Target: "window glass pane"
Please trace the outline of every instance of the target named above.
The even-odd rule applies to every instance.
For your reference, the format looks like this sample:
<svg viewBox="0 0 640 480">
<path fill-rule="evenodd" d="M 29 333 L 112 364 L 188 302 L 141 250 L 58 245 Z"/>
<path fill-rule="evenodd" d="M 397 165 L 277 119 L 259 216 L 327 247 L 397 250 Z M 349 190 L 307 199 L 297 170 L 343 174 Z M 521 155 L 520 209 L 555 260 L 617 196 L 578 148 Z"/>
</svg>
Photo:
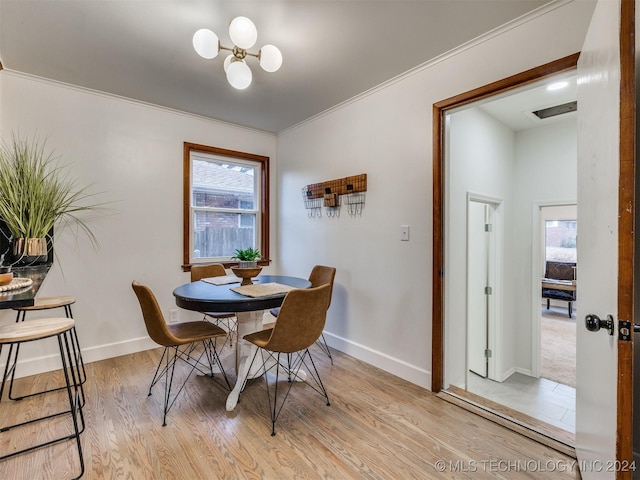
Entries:
<svg viewBox="0 0 640 480">
<path fill-rule="evenodd" d="M 577 220 L 552 220 L 545 222 L 545 252 L 547 261 L 570 262 L 577 262 L 577 257 L 576 243 L 577 237 Z"/>
<path fill-rule="evenodd" d="M 239 226 L 242 228 L 255 228 L 255 218 L 256 216 L 252 214 L 240 214 L 239 218 L 240 222 Z"/>
<path fill-rule="evenodd" d="M 255 184 L 254 180 L 256 172 L 254 167 L 241 164 L 233 164 L 198 158 L 193 158 L 192 165 L 192 201 L 194 207 L 226 208 L 231 209 L 246 209 L 251 210 L 255 209 L 256 199 Z"/>
<path fill-rule="evenodd" d="M 256 248 L 255 241 L 256 236 L 255 225 L 255 214 L 245 214 L 201 211 L 195 210 L 194 217 L 193 259 L 194 258 L 232 257 L 236 249 Z"/>
</svg>

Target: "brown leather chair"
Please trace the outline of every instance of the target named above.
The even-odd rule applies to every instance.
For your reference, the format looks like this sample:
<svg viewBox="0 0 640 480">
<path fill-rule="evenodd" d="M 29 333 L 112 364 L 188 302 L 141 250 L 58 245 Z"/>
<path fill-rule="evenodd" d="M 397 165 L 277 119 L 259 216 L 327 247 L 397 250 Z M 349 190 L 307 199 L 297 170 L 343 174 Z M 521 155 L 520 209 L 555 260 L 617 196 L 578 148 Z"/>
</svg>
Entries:
<svg viewBox="0 0 640 480">
<path fill-rule="evenodd" d="M 272 328 L 245 335 L 244 339 L 258 347 L 253 357 L 251 367 L 258 357 L 258 352 L 262 352 L 262 369 L 264 373 L 271 413 L 272 431 L 271 435 L 275 436 L 275 423 L 289 394 L 294 379 L 305 382 L 326 398 L 326 406 L 330 405 L 328 396 L 314 363 L 309 349 L 318 339 L 322 333 L 330 300 L 331 290 L 329 283 L 318 287 L 306 289 L 295 289 L 288 292 L 281 306 L 276 323 Z M 279 405 L 277 399 L 279 375 L 282 368 L 287 372 L 288 385 Z M 275 369 L 274 393 L 272 398 L 266 373 Z M 304 364 L 307 376 L 314 380 L 314 384 L 309 383 L 298 371 Z M 284 359 L 280 358 L 284 353 Z"/>
<path fill-rule="evenodd" d="M 576 274 L 576 262 L 563 262 L 547 261 L 545 270 L 544 279 L 560 280 L 567 281 L 573 281 L 573 285 L 571 290 L 556 288 L 549 286 L 542 286 L 542 298 L 546 298 L 547 302 L 546 309 L 550 310 L 550 299 L 560 300 L 568 302 L 568 315 L 571 319 L 573 311 L 573 304 L 576 300 L 576 290 L 575 286 Z"/>
<path fill-rule="evenodd" d="M 311 283 L 311 288 L 326 284 L 330 284 L 330 295 L 328 309 L 331 302 L 331 298 L 336 270 L 334 267 L 323 266 L 321 265 L 317 265 L 313 267 L 308 279 Z M 325 338 L 323 333 L 322 333 L 317 343 L 330 359 L 332 366 L 333 364 L 333 359 Z M 270 309 L 270 313 L 277 318 L 279 312 L 279 308 Z"/>
<path fill-rule="evenodd" d="M 132 287 L 139 301 L 148 334 L 154 342 L 165 347 L 149 389 L 149 396 L 153 387 L 163 375 L 165 384 L 163 426 L 166 426 L 166 418 L 167 414 L 192 373 L 197 369 L 200 373 L 214 377 L 213 362 L 218 365 L 227 388 L 231 389 L 216 349 L 214 338 L 226 336 L 226 331 L 218 326 L 211 323 L 202 321 L 167 324 L 155 297 L 150 288 L 133 281 Z M 171 399 L 171 393 L 174 376 L 175 366 L 179 359 L 191 366 L 187 376 L 175 395 Z M 193 344 L 201 343 L 203 348 L 198 357 L 193 355 Z M 206 354 L 207 363 L 202 362 L 202 357 Z"/>
<path fill-rule="evenodd" d="M 204 315 L 203 320 L 210 320 L 215 324 L 219 326 L 223 326 L 227 332 L 225 343 L 228 341 L 231 348 L 233 345 L 233 336 L 236 331 L 237 322 L 235 313 L 227 312 L 222 313 L 208 312 L 200 312 Z M 191 268 L 191 282 L 199 281 L 204 278 L 207 278 L 227 275 L 226 271 L 223 265 L 218 263 L 213 264 L 199 265 L 193 265 Z"/>
</svg>

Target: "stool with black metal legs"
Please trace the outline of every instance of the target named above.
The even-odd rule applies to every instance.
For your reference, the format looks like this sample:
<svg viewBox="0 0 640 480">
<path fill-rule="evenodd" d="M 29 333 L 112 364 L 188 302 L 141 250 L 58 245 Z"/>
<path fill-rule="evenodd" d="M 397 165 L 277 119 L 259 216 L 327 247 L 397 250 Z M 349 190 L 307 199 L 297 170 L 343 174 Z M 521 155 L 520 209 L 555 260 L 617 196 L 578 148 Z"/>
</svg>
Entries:
<svg viewBox="0 0 640 480">
<path fill-rule="evenodd" d="M 6 426 L 0 426 L 0 437 L 9 431 L 62 416 L 70 415 L 73 425 L 73 433 L 64 435 L 8 453 L 1 452 L 0 461 L 47 446 L 64 441 L 75 440 L 79 459 L 80 473 L 74 479 L 81 478 L 85 471 L 80 435 L 84 431 L 85 425 L 80 398 L 83 388 L 80 379 L 80 368 L 77 355 L 72 350 L 74 321 L 70 318 L 46 318 L 10 324 L 0 325 L 0 364 L 3 348 L 8 346 L 9 350 L 0 387 L 0 401 L 2 401 L 5 386 L 9 377 L 13 377 L 17 355 L 12 355 L 14 348 L 24 343 L 56 337 L 57 341 L 65 384 L 63 388 L 67 391 L 68 409 L 51 414 Z M 49 431 L 48 425 L 43 426 L 43 430 Z"/>
<path fill-rule="evenodd" d="M 14 309 L 17 313 L 16 322 L 25 321 L 27 312 L 40 311 L 63 308 L 67 318 L 73 318 L 71 306 L 76 301 L 74 297 L 68 296 L 57 296 L 53 297 L 40 297 L 35 299 L 34 306 L 16 307 Z M 73 353 L 79 365 L 81 374 L 80 383 L 84 384 L 86 381 L 86 372 L 80 348 L 76 330 L 74 325 L 71 332 Z M 11 377 L 8 394 L 10 399 L 17 400 L 28 397 L 43 394 L 63 389 L 66 387 L 62 386 L 20 396 L 14 396 L 13 388 L 15 369 Z M 16 346 L 15 356 L 17 364 L 17 359 L 19 351 L 19 346 Z M 84 396 L 81 400 L 84 406 Z"/>
</svg>

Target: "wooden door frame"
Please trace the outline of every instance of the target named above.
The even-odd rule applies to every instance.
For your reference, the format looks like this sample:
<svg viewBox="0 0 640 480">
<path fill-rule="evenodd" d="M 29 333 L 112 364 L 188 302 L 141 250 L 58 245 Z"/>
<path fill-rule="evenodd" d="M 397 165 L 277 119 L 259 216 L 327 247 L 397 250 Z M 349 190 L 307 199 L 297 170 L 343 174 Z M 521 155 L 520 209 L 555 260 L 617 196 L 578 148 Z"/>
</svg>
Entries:
<svg viewBox="0 0 640 480">
<path fill-rule="evenodd" d="M 635 96 L 635 0 L 621 0 L 620 55 L 620 159 L 618 217 L 618 318 L 634 323 L 634 230 L 636 189 L 635 182 L 636 143 Z M 432 392 L 440 392 L 444 383 L 444 211 L 444 122 L 446 111 L 565 71 L 576 69 L 579 52 L 558 60 L 436 103 L 433 107 L 433 236 L 434 240 L 432 280 L 433 284 L 432 329 Z M 617 423 L 616 458 L 633 460 L 633 335 L 631 341 L 618 341 Z M 616 471 L 616 479 L 632 479 L 632 472 Z"/>
<path fill-rule="evenodd" d="M 636 142 L 635 53 L 635 0 L 622 0 L 620 19 L 620 124 L 619 152 L 620 157 L 618 213 L 618 320 L 627 320 L 634 326 L 634 281 L 635 241 L 634 232 L 636 188 L 635 183 Z M 618 340 L 617 427 L 616 460 L 633 461 L 633 348 L 634 334 L 629 342 Z M 633 471 L 616 470 L 616 479 L 632 479 Z"/>
<path fill-rule="evenodd" d="M 635 96 L 635 0 L 621 0 L 620 47 L 620 151 L 618 241 L 618 318 L 634 323 L 634 275 L 635 245 L 634 230 L 636 189 L 635 180 L 636 143 Z M 432 280 L 433 284 L 432 329 L 432 392 L 440 392 L 444 383 L 444 203 L 444 118 L 447 110 L 477 101 L 495 94 L 507 91 L 543 78 L 576 68 L 579 52 L 564 58 L 439 102 L 433 105 L 433 236 L 434 240 Z M 616 459 L 633 460 L 633 334 L 632 341 L 618 341 L 617 425 Z M 632 479 L 632 472 L 616 471 L 616 479 Z"/>
<path fill-rule="evenodd" d="M 432 391 L 436 393 L 443 389 L 444 383 L 444 277 L 445 273 L 444 256 L 445 249 L 444 240 L 445 212 L 444 205 L 444 187 L 445 161 L 444 157 L 445 121 L 446 114 L 449 110 L 463 106 L 497 94 L 504 93 L 551 76 L 576 69 L 579 52 L 569 56 L 472 90 L 438 102 L 433 105 L 433 261 L 432 282 L 433 286 L 432 321 Z"/>
</svg>

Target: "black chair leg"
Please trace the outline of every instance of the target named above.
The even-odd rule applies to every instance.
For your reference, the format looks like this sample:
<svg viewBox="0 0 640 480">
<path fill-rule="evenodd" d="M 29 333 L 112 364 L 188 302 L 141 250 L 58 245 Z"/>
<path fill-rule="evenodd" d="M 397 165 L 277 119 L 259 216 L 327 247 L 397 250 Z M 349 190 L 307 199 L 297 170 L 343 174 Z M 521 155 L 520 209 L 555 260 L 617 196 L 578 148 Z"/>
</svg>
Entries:
<svg viewBox="0 0 640 480">
<path fill-rule="evenodd" d="M 321 335 L 321 339 L 320 339 L 316 342 L 317 344 L 324 352 L 329 358 L 332 366 L 333 364 L 333 358 L 330 349 L 327 344 L 326 340 L 323 333 Z"/>
<path fill-rule="evenodd" d="M 298 372 L 303 365 L 306 369 L 307 379 L 303 381 L 326 399 L 326 406 L 330 406 L 329 398 L 325 388 L 321 380 L 314 361 L 308 349 L 295 354 L 287 353 L 286 356 L 287 362 L 285 366 L 281 361 L 281 353 L 277 352 L 272 352 L 262 349 L 257 349 L 252 358 L 249 369 L 250 371 L 257 358 L 259 350 L 262 358 L 262 364 L 260 368 L 262 370 L 266 388 L 268 401 L 268 405 L 272 427 L 271 436 L 276 436 L 275 425 L 291 390 L 292 386 L 299 377 Z M 284 386 L 284 392 L 280 396 L 280 402 L 278 402 L 278 389 L 280 382 L 280 378 L 279 373 L 281 368 L 287 371 L 288 375 L 288 381 L 286 386 Z M 275 369 L 275 380 L 272 387 L 273 391 L 273 397 L 271 390 L 267 372 Z M 242 389 L 246 386 L 247 379 L 245 379 Z M 308 357 L 310 363 L 304 361 Z M 315 385 L 310 382 L 311 378 Z M 271 363 L 267 367 L 267 362 Z"/>
<path fill-rule="evenodd" d="M 87 379 L 85 366 L 83 360 L 78 338 L 75 326 L 71 329 L 72 348 L 75 360 L 75 365 L 78 365 L 79 380 L 79 384 L 84 385 Z M 57 387 L 20 396 L 14 396 L 13 392 L 15 368 L 13 368 L 8 393 L 10 399 L 15 401 L 39 395 L 66 389 L 64 385 Z M 16 323 L 23 322 L 26 320 L 26 310 L 19 310 L 16 319 Z M 66 318 L 73 318 L 72 310 L 70 305 L 63 305 Z M 14 366 L 16 365 L 20 346 L 18 343 L 16 346 Z M 84 390 L 82 390 L 81 407 L 84 407 L 85 400 L 84 395 Z"/>
<path fill-rule="evenodd" d="M 231 391 L 231 387 L 215 347 L 213 339 L 203 340 L 203 347 L 202 351 L 194 355 L 194 348 L 193 344 L 186 346 L 182 350 L 177 346 L 165 347 L 150 385 L 148 396 L 152 395 L 152 388 L 162 379 L 164 379 L 163 408 L 163 420 L 162 427 L 167 425 L 166 419 L 169 412 L 195 370 L 207 376 L 214 377 L 213 366 L 218 365 L 227 387 Z M 180 359 L 189 366 L 184 379 L 181 384 L 174 387 L 173 383 L 176 364 Z M 204 356 L 207 360 L 206 364 L 202 362 Z M 206 366 L 207 370 L 203 370 Z"/>
<path fill-rule="evenodd" d="M 77 480 L 82 477 L 85 471 L 85 467 L 80 436 L 85 430 L 85 421 L 82 408 L 81 397 L 85 398 L 80 381 L 80 367 L 77 363 L 77 357 L 69 345 L 73 342 L 71 330 L 56 334 L 65 384 L 62 389 L 66 390 L 69 404 L 69 409 L 29 420 L 0 428 L 0 432 L 4 432 L 53 418 L 70 414 L 73 425 L 73 432 L 51 440 L 0 456 L 0 462 L 5 459 L 58 443 L 75 439 L 79 459 L 80 473 L 72 479 Z M 15 344 L 9 344 L 10 348 L 4 375 L 0 387 L 0 399 L 1 401 L 3 388 L 9 377 L 9 369 L 14 369 L 17 356 L 13 356 L 14 362 L 11 362 L 12 348 Z M 0 355 L 2 350 L 2 345 L 0 345 Z"/>
</svg>

